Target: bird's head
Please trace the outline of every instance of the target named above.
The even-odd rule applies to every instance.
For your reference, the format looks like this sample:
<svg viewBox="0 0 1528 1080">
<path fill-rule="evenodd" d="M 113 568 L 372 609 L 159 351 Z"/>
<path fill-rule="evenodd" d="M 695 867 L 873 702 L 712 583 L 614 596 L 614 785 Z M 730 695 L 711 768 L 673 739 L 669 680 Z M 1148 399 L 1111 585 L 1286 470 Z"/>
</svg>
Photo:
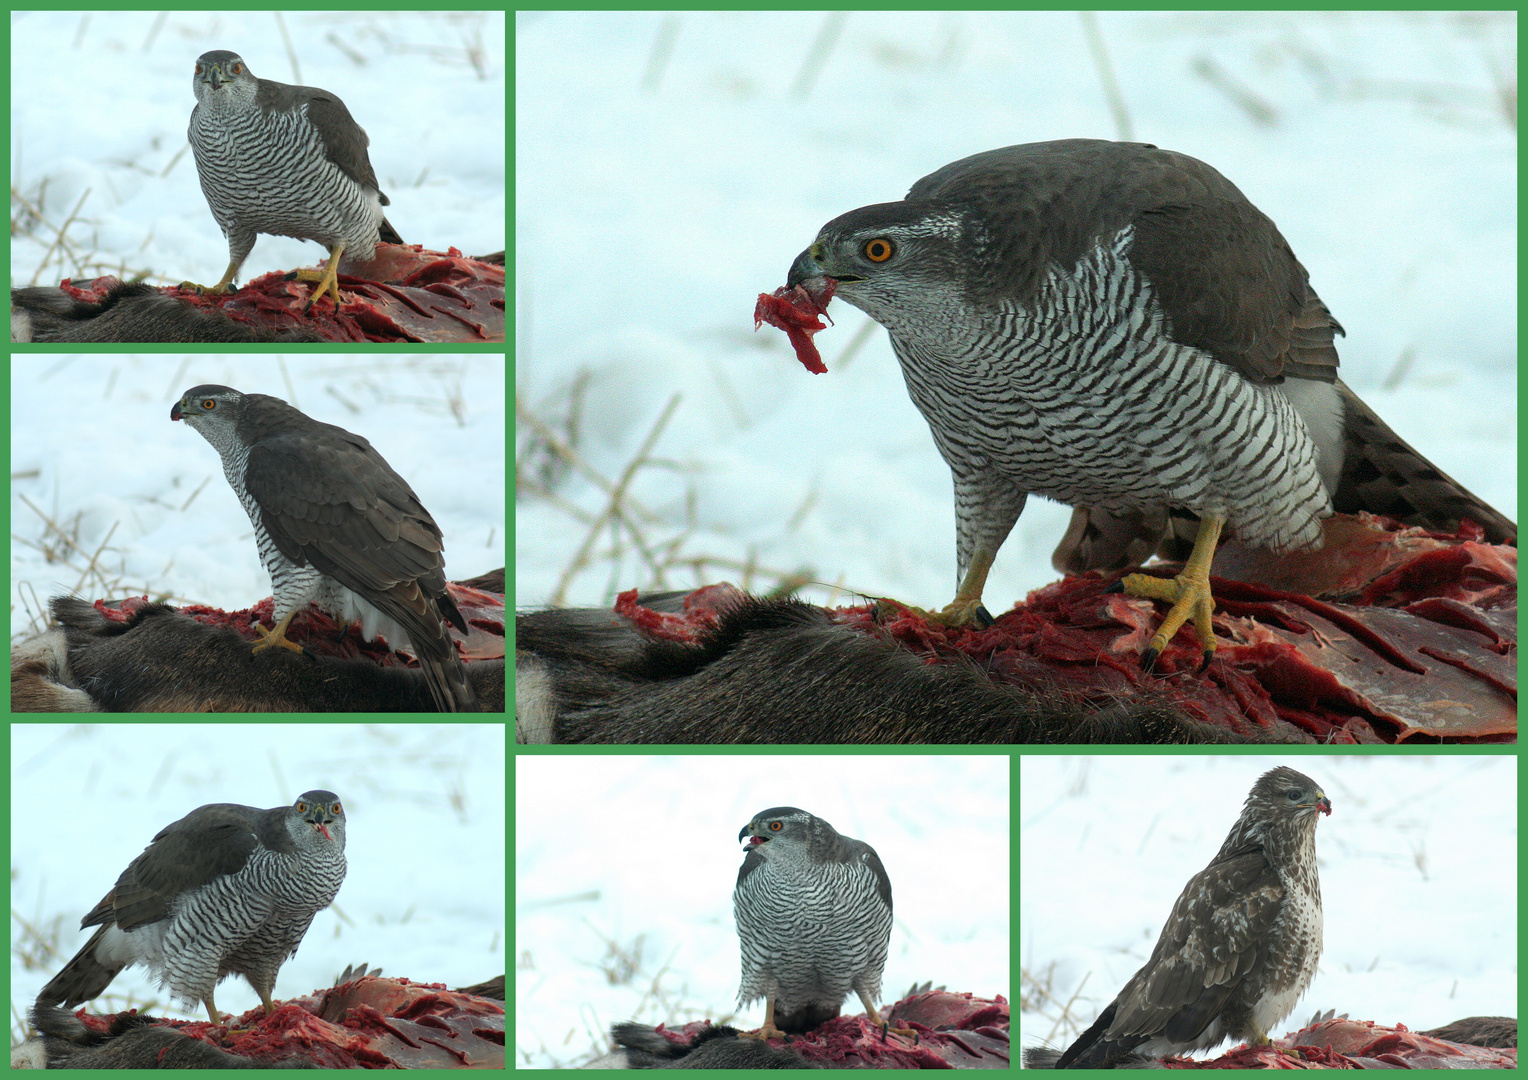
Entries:
<svg viewBox="0 0 1528 1080">
<path fill-rule="evenodd" d="M 747 850 L 752 851 L 775 840 L 784 839 L 788 841 L 808 839 L 811 824 L 814 820 L 813 815 L 794 807 L 777 807 L 759 813 L 738 833 L 738 840 L 746 842 Z"/>
<path fill-rule="evenodd" d="M 827 222 L 814 242 L 794 260 L 787 279 L 788 288 L 804 283 L 810 292 L 812 279 L 827 278 L 835 284 L 835 294 L 858 307 L 899 336 L 912 336 L 920 326 L 928 327 L 930 310 L 954 311 L 967 303 L 962 253 L 967 242 L 968 224 L 961 215 L 929 204 L 905 201 L 864 206 Z"/>
<path fill-rule="evenodd" d="M 1242 811 L 1222 846 L 1217 859 L 1244 852 L 1254 847 L 1261 848 L 1275 861 L 1278 854 L 1294 856 L 1304 849 L 1310 853 L 1320 815 L 1331 815 L 1333 805 L 1316 782 L 1306 775 L 1286 766 L 1280 766 L 1266 772 L 1256 782 L 1248 795 Z"/>
<path fill-rule="evenodd" d="M 206 439 L 224 456 L 233 449 L 237 441 L 238 424 L 245 402 L 245 396 L 233 388 L 214 384 L 204 384 L 186 391 L 180 400 L 173 405 L 170 419 L 174 421 L 183 420 Z"/>
<path fill-rule="evenodd" d="M 199 427 L 201 422 L 216 416 L 231 416 L 242 394 L 232 388 L 214 384 L 204 384 L 187 390 L 180 400 L 172 406 L 171 421 L 184 420 L 193 427 Z"/>
<path fill-rule="evenodd" d="M 316 789 L 305 793 L 294 802 L 293 808 L 306 830 L 319 834 L 327 841 L 343 843 L 344 837 L 345 815 L 343 806 L 337 795 L 327 790 Z"/>
<path fill-rule="evenodd" d="M 1271 812 L 1300 816 L 1320 814 L 1331 815 L 1333 805 L 1319 786 L 1307 776 L 1291 768 L 1279 767 L 1266 773 L 1258 780 L 1248 798 L 1248 805 L 1258 804 L 1266 806 Z"/>
<path fill-rule="evenodd" d="M 258 81 L 238 54 L 225 50 L 215 50 L 202 54 L 197 60 L 194 67 L 193 90 L 199 102 L 203 101 L 227 99 L 247 95 L 252 98 L 258 86 Z"/>
</svg>

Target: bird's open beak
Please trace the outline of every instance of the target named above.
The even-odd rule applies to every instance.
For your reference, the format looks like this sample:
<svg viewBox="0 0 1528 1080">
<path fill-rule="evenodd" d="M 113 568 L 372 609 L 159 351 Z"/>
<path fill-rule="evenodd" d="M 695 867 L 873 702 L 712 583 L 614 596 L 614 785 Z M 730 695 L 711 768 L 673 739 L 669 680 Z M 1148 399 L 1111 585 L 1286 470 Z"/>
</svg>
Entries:
<svg viewBox="0 0 1528 1080">
<path fill-rule="evenodd" d="M 184 414 L 183 411 L 184 399 L 173 404 L 170 418 L 174 422 L 182 419 Z"/>
</svg>

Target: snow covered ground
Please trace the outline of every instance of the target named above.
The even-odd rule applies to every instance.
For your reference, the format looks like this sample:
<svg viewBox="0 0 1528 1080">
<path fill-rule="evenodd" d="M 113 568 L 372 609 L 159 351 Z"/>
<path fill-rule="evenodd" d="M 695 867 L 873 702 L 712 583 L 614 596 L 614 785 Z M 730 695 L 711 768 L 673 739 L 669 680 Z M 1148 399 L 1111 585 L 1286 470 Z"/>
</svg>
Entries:
<svg viewBox="0 0 1528 1080">
<path fill-rule="evenodd" d="M 263 808 L 291 803 L 305 791 L 320 787 L 338 793 L 346 809 L 346 879 L 333 905 L 317 915 L 295 958 L 286 962 L 277 978 L 276 997 L 296 997 L 330 985 L 347 964 L 367 963 L 390 975 L 462 987 L 505 970 L 505 738 L 503 725 L 11 724 L 11 1001 L 24 1014 L 40 989 L 89 938 L 78 924 L 158 831 L 206 802 L 234 802 Z M 140 967 L 119 974 L 94 1010 L 157 1002 L 157 1009 L 181 1017 Z M 219 1010 L 238 1015 L 260 1004 L 246 980 L 232 977 L 215 992 Z M 50 939 L 58 927 L 58 955 L 43 957 L 35 968 L 22 965 L 17 949 L 32 950 L 30 927 Z"/>
<path fill-rule="evenodd" d="M 748 753 L 699 756 L 520 754 L 516 759 L 516 1021 L 514 1063 L 519 1067 L 566 1066 L 607 1050 L 609 1025 L 626 1019 L 650 1023 L 732 1018 L 741 966 L 730 897 L 744 853 L 737 834 L 759 811 L 786 804 L 802 807 L 877 849 L 893 885 L 894 919 L 881 999 L 895 1002 L 914 984 L 926 981 L 983 996 L 1010 995 L 1010 838 L 1009 765 L 1007 756 L 778 755 Z M 758 1027 L 764 1006 L 757 1003 L 736 1015 L 735 1024 Z"/>
<path fill-rule="evenodd" d="M 1215 855 L 1258 775 L 1277 765 L 1290 765 L 1315 779 L 1333 803 L 1332 814 L 1319 820 L 1316 842 L 1324 911 L 1325 947 L 1314 983 L 1276 1035 L 1297 1029 L 1318 1011 L 1333 1009 L 1354 1019 L 1424 1030 L 1472 1015 L 1517 1015 L 1518 901 L 1517 758 L 1503 755 L 1311 755 L 1270 757 L 1222 754 L 1071 757 L 1024 755 L 1019 766 L 1019 950 L 1026 1003 L 1040 997 L 1031 980 L 1039 980 L 1056 1002 L 1072 1000 L 1072 1027 L 1054 1025 L 1061 1008 L 1049 1000 L 1036 1012 L 1022 1012 L 1021 1045 L 1068 1046 L 1146 960 L 1181 889 Z"/>
<path fill-rule="evenodd" d="M 461 580 L 505 565 L 504 358 L 492 355 L 200 355 L 52 354 L 11 357 L 11 634 L 41 628 L 48 598 L 73 591 L 91 600 L 140 595 L 240 610 L 270 595 L 271 582 L 258 557 L 250 521 L 226 482 L 218 454 L 199 434 L 170 419 L 170 409 L 185 390 L 207 382 L 280 397 L 312 417 L 363 435 L 410 485 L 443 531 L 447 575 Z M 45 517 L 70 535 L 66 545 Z"/>
<path fill-rule="evenodd" d="M 752 331 L 754 296 L 783 284 L 791 262 L 829 218 L 864 204 L 899 199 L 916 179 L 961 156 L 1010 144 L 1070 137 L 1135 138 L 1200 157 L 1222 171 L 1277 223 L 1348 335 L 1339 342 L 1344 379 L 1407 440 L 1504 514 L 1516 516 L 1517 135 L 1503 96 L 1515 88 L 1516 12 L 1100 12 L 1096 20 L 1133 127 L 1127 135 L 1113 120 L 1080 15 L 1050 12 L 854 12 L 680 12 L 525 12 L 517 14 L 517 398 L 547 421 L 565 416 L 567 388 L 586 375 L 577 449 L 592 470 L 613 481 L 676 393 L 684 398 L 629 493 L 654 518 L 640 525 L 662 575 L 630 552 L 612 562 L 607 528 L 589 564 L 558 585 L 608 495 L 576 471 L 557 484 L 554 500 L 519 496 L 517 602 L 603 604 L 624 587 L 747 581 L 737 564 L 757 564 L 756 586 L 800 569 L 817 581 L 933 607 L 953 596 L 956 556 L 949 473 L 908 396 L 883 332 L 877 330 L 847 365 L 838 357 L 868 320 L 850 305 L 833 305 L 836 325 L 817 337 L 830 373 L 806 374 L 777 330 Z M 1056 576 L 1049 563 L 1068 511 L 1034 498 L 998 557 L 986 594 L 995 613 Z M 695 555 L 711 558 L 697 573 L 680 565 Z"/>
<path fill-rule="evenodd" d="M 191 86 L 196 57 L 215 49 L 237 51 L 260 78 L 318 87 L 338 95 L 370 137 L 369 155 L 383 192 L 392 200 L 386 215 L 405 241 L 441 250 L 453 244 L 469 254 L 487 254 L 505 245 L 505 25 L 503 12 L 407 12 L 77 11 L 11 12 L 11 87 L 12 285 L 55 284 L 62 277 L 148 274 L 151 284 L 216 283 L 228 262 L 228 247 L 202 195 L 186 132 L 196 100 Z M 241 282 L 274 270 L 317 264 L 327 255 L 317 243 L 261 235 L 240 275 Z M 65 259 L 43 262 L 56 232 L 73 213 Z M 44 215 L 45 223 L 33 223 L 16 203 L 17 194 Z"/>
</svg>

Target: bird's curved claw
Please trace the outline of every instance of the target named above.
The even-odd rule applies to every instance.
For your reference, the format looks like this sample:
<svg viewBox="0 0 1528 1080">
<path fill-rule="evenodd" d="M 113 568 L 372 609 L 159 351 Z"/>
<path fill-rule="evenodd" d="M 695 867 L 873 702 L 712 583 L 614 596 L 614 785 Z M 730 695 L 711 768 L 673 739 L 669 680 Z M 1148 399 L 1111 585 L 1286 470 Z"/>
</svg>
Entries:
<svg viewBox="0 0 1528 1080">
<path fill-rule="evenodd" d="M 930 620 L 948 626 L 971 626 L 977 629 L 985 629 L 991 626 L 995 620 L 978 598 L 964 601 L 960 600 L 953 601 L 940 611 L 929 615 Z"/>
<path fill-rule="evenodd" d="M 317 283 L 316 288 L 303 308 L 305 315 L 319 297 L 327 292 L 330 295 L 337 311 L 341 302 L 337 282 L 339 261 L 345 249 L 344 245 L 340 245 L 331 251 L 330 257 L 321 270 L 306 268 L 296 270 L 288 275 L 288 280 L 299 280 Z"/>
<path fill-rule="evenodd" d="M 1192 551 L 1179 574 L 1169 580 L 1139 573 L 1127 575 L 1120 582 L 1125 593 L 1131 596 L 1170 602 L 1172 606 L 1141 656 L 1141 668 L 1148 673 L 1180 627 L 1191 620 L 1203 653 L 1203 661 L 1198 671 L 1202 674 L 1208 667 L 1216 647 L 1212 621 L 1214 605 L 1209 573 L 1224 522 L 1223 517 L 1207 515 L 1202 518 Z"/>
<path fill-rule="evenodd" d="M 1149 674 L 1153 672 L 1155 663 L 1159 656 L 1159 650 L 1153 645 L 1148 645 L 1140 659 L 1140 666 L 1142 671 Z M 1196 670 L 1195 674 L 1203 674 L 1208 668 L 1214 656 L 1215 649 L 1212 643 L 1209 647 L 1204 649 L 1200 666 Z"/>
<path fill-rule="evenodd" d="M 991 625 L 992 619 L 978 598 L 963 600 L 958 598 L 937 612 L 927 613 L 929 621 L 952 627 L 974 625 L 979 628 Z"/>
<path fill-rule="evenodd" d="M 1144 574 L 1131 574 L 1122 579 L 1123 591 L 1129 596 L 1167 601 L 1173 605 L 1141 655 L 1140 664 L 1143 671 L 1151 672 L 1156 662 L 1180 627 L 1191 620 L 1203 652 L 1203 662 L 1198 670 L 1202 673 L 1208 666 L 1216 648 L 1212 622 L 1214 602 L 1207 576 L 1194 574 L 1188 568 L 1171 580 Z"/>
<path fill-rule="evenodd" d="M 876 600 L 874 618 L 878 625 L 894 618 L 898 609 L 903 608 L 934 624 L 955 628 L 969 626 L 979 630 L 989 628 L 996 621 L 979 599 L 964 601 L 957 599 L 938 611 L 931 611 L 921 608 L 898 604 L 894 601 Z"/>
<path fill-rule="evenodd" d="M 273 647 L 280 647 L 300 654 L 306 652 L 303 646 L 286 638 L 284 624 L 278 631 L 268 630 L 262 624 L 256 623 L 255 629 L 262 639 L 254 644 L 251 651 L 252 655 Z"/>
<path fill-rule="evenodd" d="M 231 286 L 227 283 L 211 286 L 205 286 L 189 281 L 183 281 L 176 286 L 179 290 L 192 292 L 198 295 L 225 295 L 231 291 Z"/>
<path fill-rule="evenodd" d="M 914 1047 L 919 1046 L 920 1033 L 914 1029 L 908 1028 L 892 1028 L 888 1021 L 883 1020 L 881 1026 L 882 1040 L 884 1044 L 887 1040 L 888 1034 L 896 1034 L 904 1038 L 911 1040 Z"/>
<path fill-rule="evenodd" d="M 766 1041 L 773 1038 L 779 1038 L 789 1043 L 791 1037 L 771 1024 L 767 1023 L 755 1031 L 739 1032 L 739 1037 Z"/>
<path fill-rule="evenodd" d="M 341 302 L 337 282 L 337 273 L 304 268 L 295 270 L 287 275 L 287 280 L 296 280 L 316 283 L 316 287 L 302 309 L 304 315 L 322 295 L 329 295 L 337 310 Z"/>
</svg>

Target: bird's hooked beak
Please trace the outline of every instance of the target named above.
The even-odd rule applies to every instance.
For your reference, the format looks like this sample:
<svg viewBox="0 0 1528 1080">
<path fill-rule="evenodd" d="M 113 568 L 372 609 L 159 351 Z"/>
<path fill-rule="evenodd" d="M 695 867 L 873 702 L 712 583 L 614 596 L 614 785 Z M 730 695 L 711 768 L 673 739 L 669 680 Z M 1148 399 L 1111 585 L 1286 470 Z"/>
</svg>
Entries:
<svg viewBox="0 0 1528 1080">
<path fill-rule="evenodd" d="M 203 81 L 211 86 L 214 91 L 218 90 L 221 86 L 230 81 L 226 76 L 220 64 L 209 63 L 202 77 Z"/>
<path fill-rule="evenodd" d="M 1321 814 L 1331 816 L 1332 806 L 1330 801 L 1321 789 L 1317 788 L 1309 800 L 1298 804 L 1301 809 L 1310 808 Z"/>
<path fill-rule="evenodd" d="M 171 415 L 170 417 L 172 421 L 177 421 L 183 419 L 184 415 L 183 407 L 186 403 L 184 398 L 175 403 L 172 407 Z"/>
<path fill-rule="evenodd" d="M 748 825 L 743 827 L 738 834 L 738 840 L 742 841 L 747 837 L 746 849 L 751 850 L 767 842 L 769 838 L 767 836 L 749 835 L 752 827 L 752 822 Z"/>
<path fill-rule="evenodd" d="M 839 283 L 850 283 L 865 280 L 857 275 L 835 273 L 828 263 L 827 249 L 821 241 L 817 241 L 801 253 L 792 264 L 787 279 L 787 287 L 792 288 L 811 278 L 820 277 L 828 277 Z"/>
</svg>

